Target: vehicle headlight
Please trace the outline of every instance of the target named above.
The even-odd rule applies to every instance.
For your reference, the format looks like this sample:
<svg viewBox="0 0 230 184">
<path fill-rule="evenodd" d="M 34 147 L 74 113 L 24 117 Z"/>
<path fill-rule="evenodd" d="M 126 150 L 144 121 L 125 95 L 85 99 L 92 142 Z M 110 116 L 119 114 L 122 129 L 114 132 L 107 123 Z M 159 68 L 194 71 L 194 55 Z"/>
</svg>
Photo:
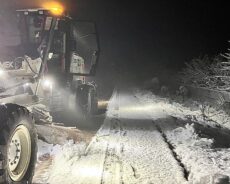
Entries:
<svg viewBox="0 0 230 184">
<path fill-rule="evenodd" d="M 25 89 L 26 88 L 27 88 L 31 85 L 28 83 L 26 83 L 23 85 Z"/>
<path fill-rule="evenodd" d="M 4 70 L 0 68 L 0 77 L 4 76 L 5 72 Z"/>
<path fill-rule="evenodd" d="M 43 79 L 42 84 L 44 90 L 51 90 L 53 88 L 53 84 L 52 80 L 48 79 Z"/>
</svg>

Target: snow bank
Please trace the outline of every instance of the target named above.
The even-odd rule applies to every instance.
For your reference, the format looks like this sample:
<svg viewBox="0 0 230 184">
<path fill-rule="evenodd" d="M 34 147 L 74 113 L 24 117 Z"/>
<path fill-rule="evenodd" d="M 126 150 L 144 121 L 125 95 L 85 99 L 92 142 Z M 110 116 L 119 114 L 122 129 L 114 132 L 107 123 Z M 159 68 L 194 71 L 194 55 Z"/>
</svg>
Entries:
<svg viewBox="0 0 230 184">
<path fill-rule="evenodd" d="M 40 183 L 59 184 L 68 183 L 68 184 L 72 183 L 73 180 L 77 181 L 73 174 L 72 173 L 77 166 L 77 162 L 80 157 L 85 154 L 84 153 L 86 148 L 86 143 L 83 142 L 75 144 L 73 140 L 68 141 L 63 145 L 55 145 L 46 143 L 40 140 L 38 142 L 38 160 L 35 173 L 34 180 L 35 183 Z"/>
<path fill-rule="evenodd" d="M 52 184 L 65 183 L 73 183 L 70 181 L 77 181 L 77 180 L 73 172 L 74 172 L 76 167 L 78 166 L 77 163 L 78 161 L 84 153 L 86 148 L 86 144 L 82 142 L 83 143 L 74 144 L 74 142 L 73 141 L 69 141 L 63 146 L 62 147 L 61 152 L 58 152 L 55 156 L 53 160 L 53 162 L 49 172 L 49 176 L 48 183 Z"/>
<path fill-rule="evenodd" d="M 186 107 L 182 104 L 174 102 L 169 99 L 165 98 L 161 98 L 148 91 L 135 90 L 135 95 L 140 101 L 143 106 L 148 106 L 151 112 L 150 115 L 154 120 L 160 126 L 162 130 L 166 135 L 167 139 L 174 148 L 175 152 L 189 173 L 189 182 L 193 184 L 214 183 L 228 183 L 230 176 L 230 148 L 215 148 L 213 145 L 215 140 L 207 138 L 202 138 L 197 134 L 193 124 L 189 125 L 188 123 L 186 126 L 186 121 L 190 120 L 205 125 L 210 125 L 215 127 L 216 124 L 226 128 L 230 128 L 230 117 L 222 111 L 219 111 L 213 108 L 209 107 L 205 109 L 206 119 L 204 117 L 204 112 L 202 112 L 203 105 L 197 102 L 193 101 L 186 101 Z M 163 120 L 160 118 L 156 118 L 154 111 L 156 107 L 169 116 L 167 120 L 167 118 Z M 182 125 L 176 126 L 175 122 L 169 122 L 171 117 L 175 117 L 184 120 Z"/>
<path fill-rule="evenodd" d="M 184 128 L 182 127 L 177 128 L 172 131 L 166 131 L 166 135 L 168 139 L 174 147 L 176 152 L 180 159 L 186 166 L 186 167 L 189 172 L 189 181 L 195 184 L 206 183 L 217 183 L 217 181 L 222 181 L 226 180 L 227 181 L 230 176 L 230 149 L 225 149 L 213 150 L 212 147 L 213 140 L 205 138 L 200 138 L 195 132 L 193 125 L 186 125 Z"/>
<path fill-rule="evenodd" d="M 54 157 L 62 151 L 62 147 L 59 145 L 55 145 L 46 143 L 41 140 L 38 140 L 38 151 L 37 158 L 38 158 L 35 170 L 35 174 L 33 180 L 34 183 L 47 183 L 48 177 L 49 179 L 50 166 L 52 163 L 52 158 Z"/>
<path fill-rule="evenodd" d="M 185 120 L 190 120 L 204 124 L 210 125 L 213 126 L 221 126 L 221 127 L 230 129 L 230 116 L 223 111 L 224 110 L 219 110 L 204 104 L 202 104 L 196 101 L 189 99 L 183 104 L 178 103 L 170 99 L 166 98 L 160 98 L 160 97 L 153 94 L 153 93 L 149 91 L 136 89 L 134 93 L 137 98 L 141 101 L 143 105 L 149 106 L 149 108 L 152 108 L 157 107 L 157 108 L 171 116 L 172 116 Z"/>
<path fill-rule="evenodd" d="M 192 147 L 197 146 L 204 148 L 206 147 L 211 148 L 211 146 L 213 143 L 213 139 L 204 138 L 200 138 L 196 132 L 193 126 L 195 125 L 193 123 L 192 125 L 186 124 L 185 127 L 180 127 L 175 129 L 171 131 L 166 131 L 166 135 L 168 136 L 169 140 L 171 140 L 174 145 L 175 143 L 178 145 L 183 144 L 188 145 Z"/>
<path fill-rule="evenodd" d="M 38 159 L 45 155 L 49 154 L 50 156 L 54 156 L 58 154 L 60 151 L 61 153 L 62 147 L 60 145 L 56 145 L 50 144 L 47 143 L 42 141 L 43 140 L 38 140 L 38 155 L 37 153 L 38 161 L 40 160 Z"/>
</svg>

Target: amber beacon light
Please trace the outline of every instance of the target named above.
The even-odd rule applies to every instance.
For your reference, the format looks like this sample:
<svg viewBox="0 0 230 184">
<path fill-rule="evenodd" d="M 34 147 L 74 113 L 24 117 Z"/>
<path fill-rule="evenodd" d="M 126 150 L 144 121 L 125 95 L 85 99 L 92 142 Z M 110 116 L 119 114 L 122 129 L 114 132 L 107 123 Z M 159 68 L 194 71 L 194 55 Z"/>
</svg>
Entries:
<svg viewBox="0 0 230 184">
<path fill-rule="evenodd" d="M 64 7 L 61 3 L 53 1 L 54 2 L 47 2 L 43 4 L 43 8 L 44 8 L 50 11 L 53 15 L 58 16 L 60 16 L 64 14 Z"/>
</svg>

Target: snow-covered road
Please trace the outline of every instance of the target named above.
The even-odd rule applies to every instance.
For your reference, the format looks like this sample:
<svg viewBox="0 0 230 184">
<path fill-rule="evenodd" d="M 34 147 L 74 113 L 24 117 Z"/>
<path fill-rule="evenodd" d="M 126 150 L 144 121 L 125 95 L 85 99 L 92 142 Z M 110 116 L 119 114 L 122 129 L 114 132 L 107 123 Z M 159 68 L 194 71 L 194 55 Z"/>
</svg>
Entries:
<svg viewBox="0 0 230 184">
<path fill-rule="evenodd" d="M 103 125 L 87 147 L 85 143 L 75 144 L 70 141 L 63 146 L 59 146 L 45 145 L 48 150 L 52 146 L 52 151 L 49 150 L 52 160 L 51 166 L 47 167 L 44 173 L 39 176 L 35 177 L 34 183 L 67 184 L 130 184 L 135 183 L 152 184 L 160 184 L 207 183 L 229 183 L 230 169 L 230 143 L 227 141 L 225 146 L 221 145 L 213 147 L 215 141 L 215 137 L 221 136 L 228 140 L 229 136 L 217 132 L 215 136 L 211 137 L 201 137 L 196 133 L 197 126 L 185 122 L 176 117 L 170 115 L 170 111 L 165 110 L 162 106 L 152 104 L 145 101 L 139 97 L 130 90 L 116 90 L 113 95 L 109 103 L 107 115 Z M 199 131 L 204 130 L 198 126 Z"/>
<path fill-rule="evenodd" d="M 108 121 L 106 122 L 110 128 L 110 134 L 108 142 L 107 155 L 105 161 L 105 165 L 107 169 L 105 167 L 103 174 L 103 183 L 170 183 L 183 183 L 186 181 L 183 170 L 174 158 L 172 153 L 164 139 L 160 133 L 146 110 L 141 108 L 140 102 L 130 93 L 117 91 L 111 100 L 108 113 L 107 115 Z M 155 111 L 157 117 L 166 117 L 167 115 L 161 112 Z M 118 167 L 114 167 L 117 163 Z"/>
</svg>

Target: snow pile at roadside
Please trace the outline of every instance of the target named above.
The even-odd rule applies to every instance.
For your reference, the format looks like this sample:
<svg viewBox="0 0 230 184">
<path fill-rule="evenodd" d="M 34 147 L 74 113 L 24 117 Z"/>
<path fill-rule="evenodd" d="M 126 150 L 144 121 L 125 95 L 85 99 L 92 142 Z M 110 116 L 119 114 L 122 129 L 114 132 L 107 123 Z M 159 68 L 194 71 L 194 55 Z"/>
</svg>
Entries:
<svg viewBox="0 0 230 184">
<path fill-rule="evenodd" d="M 193 126 L 194 126 L 193 124 L 189 125 L 190 124 L 186 124 L 185 127 L 180 127 L 170 131 L 166 131 L 166 135 L 167 135 L 170 141 L 172 141 L 173 144 L 182 145 L 182 144 L 189 145 L 189 147 L 196 147 L 196 146 L 204 148 L 210 148 L 213 143 L 214 140 L 213 139 L 203 138 L 199 137 L 195 130 Z"/>
<path fill-rule="evenodd" d="M 48 144 L 48 143 L 41 141 L 43 140 L 38 140 L 38 152 L 37 157 L 39 162 L 39 158 L 44 157 L 42 156 L 47 155 L 54 156 L 60 152 L 61 152 L 62 147 L 59 145 Z"/>
<path fill-rule="evenodd" d="M 225 114 L 224 112 L 218 111 L 213 108 L 209 108 L 207 113 L 212 121 L 205 120 L 201 110 L 202 105 L 197 102 L 191 101 L 184 102 L 191 105 L 186 105 L 186 108 L 184 105 L 174 102 L 169 99 L 165 98 L 161 98 L 155 95 L 148 91 L 135 90 L 135 96 L 140 100 L 141 106 L 148 107 L 149 116 L 160 126 L 162 130 L 166 135 L 167 139 L 174 148 L 174 151 L 177 155 L 179 159 L 184 165 L 186 169 L 189 173 L 188 180 L 194 184 L 207 183 L 228 183 L 230 176 L 230 148 L 223 147 L 219 147 L 215 148 L 214 143 L 215 140 L 201 137 L 197 134 L 195 129 L 193 125 L 186 124 L 186 122 L 196 122 L 204 125 L 212 125 L 213 127 L 217 124 L 230 129 L 230 117 Z M 155 115 L 155 109 L 162 109 L 160 110 L 169 116 L 169 117 L 164 119 L 158 118 Z M 173 117 L 183 120 L 181 124 L 178 125 L 173 119 Z M 170 118 L 174 121 L 171 122 L 170 123 Z"/>
<path fill-rule="evenodd" d="M 62 147 L 61 152 L 57 153 L 54 158 L 49 172 L 49 176 L 48 183 L 53 184 L 61 183 L 64 181 L 67 183 L 71 183 L 72 180 L 76 179 L 73 174 L 73 173 L 75 169 L 73 168 L 77 167 L 77 163 L 78 161 L 84 153 L 86 148 L 86 143 L 82 142 L 83 143 L 74 144 L 74 142 L 73 141 L 69 141 L 64 145 Z"/>
<path fill-rule="evenodd" d="M 75 164 L 84 153 L 86 148 L 86 143 L 83 142 L 75 144 L 73 140 L 65 141 L 67 142 L 63 145 L 55 145 L 46 143 L 40 140 L 38 140 L 38 160 L 35 172 L 34 181 L 36 183 L 47 183 L 52 184 L 63 183 L 71 183 L 71 182 L 73 178 L 76 180 L 76 178 L 75 178 L 71 176 L 71 174 L 75 166 Z"/>
<path fill-rule="evenodd" d="M 230 116 L 225 113 L 224 111 L 220 110 L 216 110 L 215 108 L 201 104 L 198 102 L 189 100 L 185 102 L 186 106 L 182 104 L 173 101 L 167 98 L 160 98 L 160 97 L 153 94 L 152 92 L 144 90 L 138 90 L 140 89 L 134 91 L 134 93 L 136 97 L 140 100 L 142 104 L 148 106 L 149 109 L 161 109 L 161 111 L 166 113 L 169 115 L 186 120 L 191 120 L 195 122 L 200 122 L 208 124 L 212 126 L 219 125 L 225 128 L 226 128 L 230 129 Z"/>
<path fill-rule="evenodd" d="M 188 124 L 184 127 L 180 127 L 170 131 L 166 131 L 165 133 L 168 139 L 174 147 L 176 152 L 180 159 L 186 166 L 186 168 L 189 172 L 189 177 L 188 179 L 194 183 L 215 183 L 218 181 L 228 181 L 228 177 L 230 177 L 230 149 L 221 149 L 216 150 L 212 149 L 213 140 L 205 138 L 200 138 L 195 132 L 193 125 L 188 125 Z"/>
<path fill-rule="evenodd" d="M 41 140 L 38 140 L 38 145 L 37 162 L 33 179 L 33 183 L 47 183 L 48 177 L 49 179 L 50 166 L 52 163 L 52 158 L 56 156 L 55 155 L 61 152 L 62 148 L 60 145 L 55 145 L 46 143 Z"/>
</svg>

